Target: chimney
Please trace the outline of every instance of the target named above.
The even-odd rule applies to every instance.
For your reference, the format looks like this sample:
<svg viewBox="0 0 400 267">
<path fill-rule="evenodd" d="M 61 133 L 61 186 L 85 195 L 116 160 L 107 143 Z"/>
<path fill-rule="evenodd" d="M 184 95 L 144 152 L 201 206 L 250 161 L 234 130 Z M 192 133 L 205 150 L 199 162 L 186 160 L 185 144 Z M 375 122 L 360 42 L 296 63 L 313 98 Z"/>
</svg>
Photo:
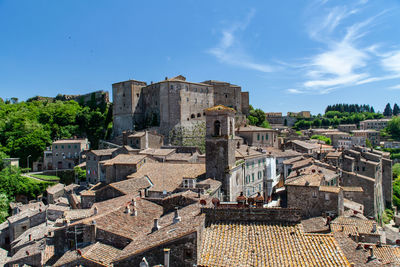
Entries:
<svg viewBox="0 0 400 267">
<path fill-rule="evenodd" d="M 168 248 L 164 248 L 164 267 L 169 267 L 170 255 L 170 249 Z"/>
<path fill-rule="evenodd" d="M 370 232 L 375 233 L 377 230 L 377 226 L 375 221 L 372 225 L 372 231 Z"/>
<path fill-rule="evenodd" d="M 124 213 L 129 214 L 130 213 L 130 209 L 128 205 L 125 207 L 125 209 Z"/>
<path fill-rule="evenodd" d="M 181 217 L 179 215 L 178 211 L 178 207 L 175 207 L 175 212 L 173 220 L 173 224 L 177 223 L 181 221 Z"/>
<path fill-rule="evenodd" d="M 149 267 L 149 265 L 145 257 L 143 257 L 141 263 L 138 265 L 141 267 Z"/>
<path fill-rule="evenodd" d="M 368 249 L 370 249 L 370 256 L 368 257 L 368 261 L 371 261 L 376 259 L 375 255 L 374 257 L 373 247 L 372 246 Z"/>
<path fill-rule="evenodd" d="M 98 211 L 97 207 L 94 207 L 94 214 L 95 216 L 98 212 Z"/>
<path fill-rule="evenodd" d="M 158 218 L 154 219 L 154 225 L 151 231 L 152 233 L 160 229 L 160 226 L 158 224 L 158 219 L 156 219 Z"/>
<path fill-rule="evenodd" d="M 133 208 L 132 211 L 131 216 L 137 216 L 137 209 Z"/>
<path fill-rule="evenodd" d="M 136 202 L 133 198 L 131 202 L 133 207 L 135 208 L 136 206 Z"/>
<path fill-rule="evenodd" d="M 168 77 L 166 75 L 165 80 L 168 80 Z"/>
<path fill-rule="evenodd" d="M 32 236 L 33 235 L 29 234 L 29 241 L 32 241 Z"/>
</svg>

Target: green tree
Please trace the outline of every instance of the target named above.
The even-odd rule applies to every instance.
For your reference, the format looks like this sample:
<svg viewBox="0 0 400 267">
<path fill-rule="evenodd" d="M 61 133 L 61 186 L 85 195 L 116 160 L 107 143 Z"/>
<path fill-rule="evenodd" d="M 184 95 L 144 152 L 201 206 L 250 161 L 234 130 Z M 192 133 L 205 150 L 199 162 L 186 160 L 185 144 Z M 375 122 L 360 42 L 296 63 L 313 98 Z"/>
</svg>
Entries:
<svg viewBox="0 0 400 267">
<path fill-rule="evenodd" d="M 4 222 L 8 216 L 10 214 L 8 213 L 9 207 L 9 200 L 6 194 L 2 193 L 0 193 L 0 223 Z"/>
<path fill-rule="evenodd" d="M 85 181 L 86 179 L 86 171 L 83 169 L 77 166 L 75 167 L 74 168 L 75 175 L 79 181 Z"/>
<path fill-rule="evenodd" d="M 266 119 L 265 112 L 260 109 L 250 109 L 248 118 L 251 125 L 261 126 Z"/>
<path fill-rule="evenodd" d="M 326 143 L 324 144 L 331 145 L 331 139 L 325 136 L 319 135 L 314 135 L 310 138 L 312 139 L 315 139 L 320 140 L 324 142 Z"/>
<path fill-rule="evenodd" d="M 394 179 L 399 178 L 400 178 L 400 163 L 397 163 L 393 165 L 392 168 L 393 177 Z"/>
<path fill-rule="evenodd" d="M 400 140 L 400 117 L 398 116 L 396 117 L 394 117 L 389 121 L 387 126 L 385 130 L 386 130 L 387 134 L 388 133 L 394 138 L 398 140 Z"/>
<path fill-rule="evenodd" d="M 393 107 L 393 115 L 396 116 L 400 114 L 400 109 L 398 105 L 397 104 L 396 102 Z"/>
<path fill-rule="evenodd" d="M 261 127 L 266 128 L 271 128 L 270 124 L 269 123 L 266 119 L 261 125 Z"/>
<path fill-rule="evenodd" d="M 384 116 L 389 117 L 393 115 L 393 111 L 390 105 L 390 103 L 386 103 L 388 104 L 386 105 L 383 113 Z"/>
</svg>

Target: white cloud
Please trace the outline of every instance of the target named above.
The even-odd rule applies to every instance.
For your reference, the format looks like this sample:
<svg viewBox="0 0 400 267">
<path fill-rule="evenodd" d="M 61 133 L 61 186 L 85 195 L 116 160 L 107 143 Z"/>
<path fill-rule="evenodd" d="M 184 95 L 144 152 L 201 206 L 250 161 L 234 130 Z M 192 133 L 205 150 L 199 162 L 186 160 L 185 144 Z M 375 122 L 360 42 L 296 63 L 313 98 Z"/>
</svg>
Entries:
<svg viewBox="0 0 400 267">
<path fill-rule="evenodd" d="M 312 39 L 326 45 L 326 50 L 310 57 L 306 66 L 299 67 L 305 74 L 305 81 L 298 87 L 297 91 L 315 94 L 326 94 L 339 88 L 353 86 L 373 82 L 384 79 L 393 78 L 395 75 L 387 75 L 383 77 L 371 77 L 367 69 L 370 62 L 375 59 L 378 55 L 377 49 L 381 46 L 377 44 L 370 44 L 365 47 L 360 47 L 359 44 L 362 39 L 374 25 L 376 18 L 387 12 L 385 11 L 361 21 L 348 24 L 347 18 L 359 13 L 361 9 L 357 5 L 352 8 L 345 6 L 337 6 L 329 9 L 326 15 L 313 22 L 309 29 L 309 34 Z M 387 55 L 386 61 L 382 63 L 387 69 L 395 70 L 400 69 L 400 62 L 398 58 L 400 54 Z M 360 1 L 358 5 L 363 5 L 368 1 Z"/>
<path fill-rule="evenodd" d="M 400 50 L 399 50 L 388 53 L 382 60 L 382 66 L 387 70 L 394 73 L 400 74 Z"/>
<path fill-rule="evenodd" d="M 396 85 L 388 88 L 391 90 L 400 90 L 400 84 Z"/>
<path fill-rule="evenodd" d="M 237 32 L 245 30 L 251 21 L 255 14 L 255 10 L 253 8 L 247 15 L 243 22 L 238 23 L 234 23 L 230 28 L 223 30 L 220 40 L 217 46 L 208 50 L 207 52 L 212 55 L 216 57 L 220 62 L 230 65 L 254 70 L 266 73 L 271 72 L 275 69 L 268 64 L 266 64 L 254 61 L 251 56 L 250 56 L 241 48 L 241 44 L 240 39 L 236 36 Z"/>
<path fill-rule="evenodd" d="M 305 93 L 301 90 L 295 89 L 287 89 L 287 92 L 291 94 L 300 94 Z"/>
</svg>

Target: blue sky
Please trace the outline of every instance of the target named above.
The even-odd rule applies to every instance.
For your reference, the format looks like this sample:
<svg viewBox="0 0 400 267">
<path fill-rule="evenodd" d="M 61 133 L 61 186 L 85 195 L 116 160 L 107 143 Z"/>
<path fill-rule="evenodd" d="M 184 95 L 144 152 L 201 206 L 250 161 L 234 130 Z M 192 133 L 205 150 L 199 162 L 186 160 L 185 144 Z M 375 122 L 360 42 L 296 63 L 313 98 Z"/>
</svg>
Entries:
<svg viewBox="0 0 400 267">
<path fill-rule="evenodd" d="M 241 85 L 243 91 L 249 91 L 251 104 L 266 111 L 290 111 L 311 110 L 314 114 L 323 112 L 327 104 L 344 103 L 372 104 L 376 110 L 382 110 L 387 102 L 400 104 L 400 2 L 396 0 L 324 1 L 197 1 L 190 0 L 174 1 L 159 1 L 47 0 L 0 0 L 0 98 L 18 97 L 21 101 L 36 95 L 53 96 L 59 94 L 78 94 L 98 90 L 111 90 L 111 84 L 131 78 L 148 82 L 182 74 L 190 81 L 221 80 Z"/>
</svg>

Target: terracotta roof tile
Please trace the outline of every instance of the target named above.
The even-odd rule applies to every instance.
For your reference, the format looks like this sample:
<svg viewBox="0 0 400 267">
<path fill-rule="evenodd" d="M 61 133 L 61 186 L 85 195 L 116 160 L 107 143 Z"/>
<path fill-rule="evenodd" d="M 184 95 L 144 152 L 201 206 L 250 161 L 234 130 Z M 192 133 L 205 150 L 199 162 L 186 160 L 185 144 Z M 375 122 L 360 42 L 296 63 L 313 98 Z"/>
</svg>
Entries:
<svg viewBox="0 0 400 267">
<path fill-rule="evenodd" d="M 273 224 L 261 222 L 231 222 L 219 222 L 211 224 L 203 230 L 201 248 L 198 259 L 198 266 L 349 266 L 348 262 L 342 251 L 341 251 L 332 235 L 310 234 L 304 234 L 300 225 L 280 224 Z"/>
<path fill-rule="evenodd" d="M 91 245 L 89 249 L 82 254 L 82 257 L 88 260 L 101 265 L 108 266 L 112 266 L 112 262 L 114 258 L 118 256 L 121 252 L 122 251 L 116 248 L 99 242 L 96 243 L 92 245 Z"/>
<path fill-rule="evenodd" d="M 161 192 L 164 190 L 171 192 L 181 185 L 183 178 L 196 178 L 205 175 L 205 164 L 169 163 L 146 163 L 135 173 L 131 174 L 126 178 L 131 179 L 140 178 L 146 175 L 154 185 L 148 190 Z"/>
<path fill-rule="evenodd" d="M 118 165 L 128 165 L 126 164 L 134 165 L 138 164 L 141 161 L 147 156 L 143 155 L 139 155 L 125 154 L 120 154 L 115 157 L 111 159 L 103 161 L 103 165 L 105 166 Z"/>
<path fill-rule="evenodd" d="M 376 225 L 376 222 L 372 220 L 365 220 L 357 218 L 352 217 L 348 217 L 340 216 L 331 222 L 331 231 L 334 232 L 343 232 L 347 234 L 357 235 L 358 233 L 363 234 L 378 234 L 378 232 L 373 232 L 373 226 L 374 222 Z"/>
</svg>

